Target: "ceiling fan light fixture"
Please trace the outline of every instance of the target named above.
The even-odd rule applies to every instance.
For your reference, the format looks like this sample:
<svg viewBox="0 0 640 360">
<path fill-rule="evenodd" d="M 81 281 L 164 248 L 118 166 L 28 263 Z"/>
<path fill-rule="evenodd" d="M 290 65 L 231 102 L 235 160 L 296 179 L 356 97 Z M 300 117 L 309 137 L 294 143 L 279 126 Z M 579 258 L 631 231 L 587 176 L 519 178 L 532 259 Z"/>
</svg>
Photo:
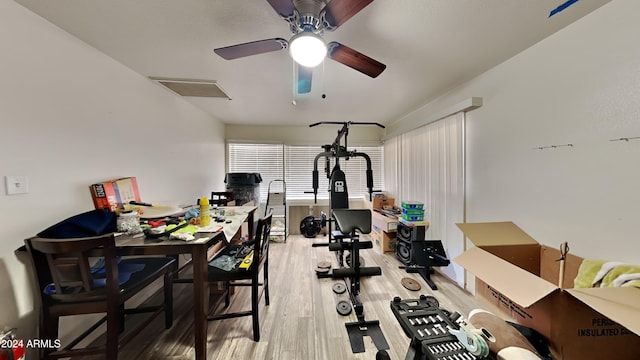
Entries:
<svg viewBox="0 0 640 360">
<path fill-rule="evenodd" d="M 293 36 L 290 41 L 289 48 L 291 57 L 299 64 L 306 67 L 314 67 L 320 64 L 327 54 L 327 47 L 323 39 L 319 36 L 312 32 L 304 31 Z"/>
</svg>

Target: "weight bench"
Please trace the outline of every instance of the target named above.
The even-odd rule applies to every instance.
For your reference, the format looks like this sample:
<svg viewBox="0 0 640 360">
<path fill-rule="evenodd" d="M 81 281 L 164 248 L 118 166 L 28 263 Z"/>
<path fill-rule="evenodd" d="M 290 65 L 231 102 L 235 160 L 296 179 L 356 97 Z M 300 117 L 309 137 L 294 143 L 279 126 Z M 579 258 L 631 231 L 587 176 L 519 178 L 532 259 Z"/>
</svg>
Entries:
<svg viewBox="0 0 640 360">
<path fill-rule="evenodd" d="M 319 277 L 343 278 L 347 286 L 352 304 L 358 321 L 345 323 L 353 353 L 365 352 L 363 337 L 370 336 L 378 350 L 390 349 L 377 320 L 365 321 L 363 305 L 359 298 L 360 286 L 360 277 L 365 276 L 378 276 L 382 274 L 381 267 L 360 267 L 360 258 L 359 253 L 361 249 L 369 249 L 373 247 L 372 241 L 360 241 L 357 231 L 363 234 L 371 233 L 371 211 L 367 209 L 334 209 L 333 214 L 337 226 L 346 237 L 334 242 L 329 243 L 329 250 L 338 252 L 349 251 L 351 259 L 349 267 L 343 267 L 331 270 L 328 274 L 318 274 Z"/>
</svg>

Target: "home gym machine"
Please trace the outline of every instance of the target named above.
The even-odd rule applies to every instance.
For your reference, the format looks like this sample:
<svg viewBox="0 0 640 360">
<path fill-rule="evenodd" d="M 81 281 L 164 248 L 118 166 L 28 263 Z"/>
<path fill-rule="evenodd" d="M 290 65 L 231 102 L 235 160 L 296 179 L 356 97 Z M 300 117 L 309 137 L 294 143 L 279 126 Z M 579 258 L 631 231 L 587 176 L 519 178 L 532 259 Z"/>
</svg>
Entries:
<svg viewBox="0 0 640 360">
<path fill-rule="evenodd" d="M 372 339 L 377 349 L 381 351 L 389 348 L 381 329 L 378 320 L 365 320 L 363 305 L 359 297 L 360 287 L 360 277 L 365 276 L 378 276 L 382 274 L 380 267 L 365 267 L 361 266 L 360 250 L 373 248 L 372 241 L 360 241 L 358 232 L 366 235 L 371 232 L 371 211 L 367 209 L 349 209 L 349 200 L 345 173 L 340 169 L 340 159 L 348 160 L 357 157 L 361 157 L 365 159 L 367 167 L 366 173 L 367 185 L 370 201 L 373 193 L 373 176 L 370 157 L 365 153 L 347 150 L 347 139 L 350 126 L 355 125 L 374 125 L 385 128 L 379 123 L 330 122 L 319 122 L 309 126 L 313 127 L 322 124 L 335 124 L 342 125 L 333 144 L 321 146 L 325 150 L 315 157 L 312 178 L 313 184 L 314 202 L 317 202 L 317 194 L 319 186 L 318 160 L 325 157 L 325 171 L 329 180 L 329 204 L 330 212 L 328 222 L 329 232 L 329 241 L 325 243 L 313 243 L 313 247 L 326 246 L 335 253 L 340 268 L 317 273 L 319 278 L 326 278 L 343 279 L 358 321 L 345 324 L 353 353 L 365 352 L 363 336 L 368 336 Z M 340 301 L 337 307 L 338 312 L 347 316 L 351 311 L 351 305 L 345 301 Z M 336 225 L 332 232 L 332 224 Z M 330 166 L 333 159 L 333 167 Z"/>
<path fill-rule="evenodd" d="M 319 153 L 314 160 L 314 168 L 312 174 L 312 182 L 314 198 L 314 203 L 317 203 L 317 196 L 319 185 L 319 179 L 318 162 L 321 158 L 325 158 L 325 165 L 324 170 L 329 181 L 329 206 L 331 212 L 336 209 L 349 209 L 349 200 L 345 173 L 341 170 L 340 163 L 341 158 L 348 160 L 352 158 L 359 157 L 364 158 L 366 162 L 366 181 L 370 202 L 372 198 L 373 188 L 373 174 L 370 157 L 365 153 L 347 150 L 349 129 L 353 125 L 374 125 L 382 128 L 386 128 L 381 124 L 373 122 L 319 122 L 309 125 L 313 127 L 324 124 L 338 125 L 342 125 L 333 143 L 329 145 L 323 145 L 324 152 Z M 328 220 L 329 232 L 329 242 L 340 239 L 344 239 L 348 234 L 344 234 L 337 229 L 332 231 L 333 216 L 330 212 Z M 339 265 L 343 267 L 343 253 L 339 251 Z M 327 246 L 329 245 L 320 243 L 313 246 Z M 331 160 L 334 159 L 335 163 L 332 168 Z M 341 143 L 344 137 L 344 145 Z"/>
</svg>

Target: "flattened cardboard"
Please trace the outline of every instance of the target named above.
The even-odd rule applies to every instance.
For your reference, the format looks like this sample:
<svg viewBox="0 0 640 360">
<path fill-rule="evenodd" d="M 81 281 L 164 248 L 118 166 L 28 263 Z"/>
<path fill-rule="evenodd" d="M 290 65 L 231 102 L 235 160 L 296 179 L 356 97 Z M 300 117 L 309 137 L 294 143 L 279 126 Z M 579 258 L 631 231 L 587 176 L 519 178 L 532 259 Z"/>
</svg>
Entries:
<svg viewBox="0 0 640 360">
<path fill-rule="evenodd" d="M 527 234 L 512 222 L 492 222 L 488 223 L 460 223 L 456 224 L 462 231 L 475 245 L 480 247 L 498 245 L 512 245 L 537 244 L 539 243 Z"/>
<path fill-rule="evenodd" d="M 477 247 L 474 247 L 455 258 L 454 261 L 459 264 L 479 278 L 489 283 L 494 288 L 500 292 L 509 296 L 515 302 L 524 307 L 529 307 L 553 292 L 557 290 L 556 286 L 523 269 L 514 266 L 510 263 L 497 257 L 492 254 Z"/>
<path fill-rule="evenodd" d="M 540 261 L 541 265 L 540 272 L 540 277 L 548 281 L 559 285 L 559 277 L 560 261 L 558 261 L 561 257 L 559 249 L 551 248 L 543 245 L 540 250 Z M 565 289 L 574 287 L 574 279 L 577 277 L 579 268 L 583 260 L 584 259 L 569 253 L 565 255 L 565 268 L 564 277 L 561 288 Z"/>
<path fill-rule="evenodd" d="M 522 245 L 501 245 L 482 247 L 483 249 L 500 258 L 525 270 L 533 274 L 539 274 L 541 265 L 540 256 L 540 244 L 524 244 Z"/>
<path fill-rule="evenodd" d="M 638 335 L 640 335 L 640 289 L 632 287 L 623 287 L 619 288 L 576 288 L 566 290 L 567 292 L 592 308 L 598 311 L 612 320 L 624 326 Z"/>
</svg>

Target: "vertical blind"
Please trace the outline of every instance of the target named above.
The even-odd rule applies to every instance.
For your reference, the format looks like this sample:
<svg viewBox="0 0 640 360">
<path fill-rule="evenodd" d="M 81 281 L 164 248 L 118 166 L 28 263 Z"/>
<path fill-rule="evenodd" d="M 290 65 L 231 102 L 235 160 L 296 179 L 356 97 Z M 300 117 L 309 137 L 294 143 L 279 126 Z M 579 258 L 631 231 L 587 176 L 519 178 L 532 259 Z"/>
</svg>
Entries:
<svg viewBox="0 0 640 360">
<path fill-rule="evenodd" d="M 269 144 L 240 143 L 228 142 L 228 172 L 255 172 L 260 173 L 263 180 L 261 187 L 261 202 L 266 201 L 269 182 L 276 179 L 285 179 L 287 190 L 286 195 L 288 199 L 313 199 L 313 194 L 308 192 L 313 190 L 312 183 L 312 172 L 316 155 L 324 151 L 320 146 Z M 349 197 L 360 197 L 368 194 L 366 184 L 366 160 L 361 157 L 356 157 L 349 160 L 340 159 L 341 168 L 346 174 Z M 383 170 L 384 146 L 365 146 L 347 149 L 365 153 L 371 158 L 373 174 L 374 190 L 384 190 L 384 174 Z M 326 158 L 322 157 L 318 161 L 319 180 L 318 199 L 328 199 L 328 180 L 324 170 Z M 331 166 L 336 163 L 333 159 Z"/>
<path fill-rule="evenodd" d="M 431 223 L 426 235 L 430 239 L 442 240 L 450 260 L 464 251 L 464 237 L 455 224 L 464 221 L 464 113 L 461 112 L 385 141 L 385 179 L 388 191 L 392 193 L 401 201 L 413 200 L 425 203 L 425 218 Z M 452 261 L 452 265 L 442 269 L 446 274 L 464 287 L 464 270 Z"/>
</svg>

